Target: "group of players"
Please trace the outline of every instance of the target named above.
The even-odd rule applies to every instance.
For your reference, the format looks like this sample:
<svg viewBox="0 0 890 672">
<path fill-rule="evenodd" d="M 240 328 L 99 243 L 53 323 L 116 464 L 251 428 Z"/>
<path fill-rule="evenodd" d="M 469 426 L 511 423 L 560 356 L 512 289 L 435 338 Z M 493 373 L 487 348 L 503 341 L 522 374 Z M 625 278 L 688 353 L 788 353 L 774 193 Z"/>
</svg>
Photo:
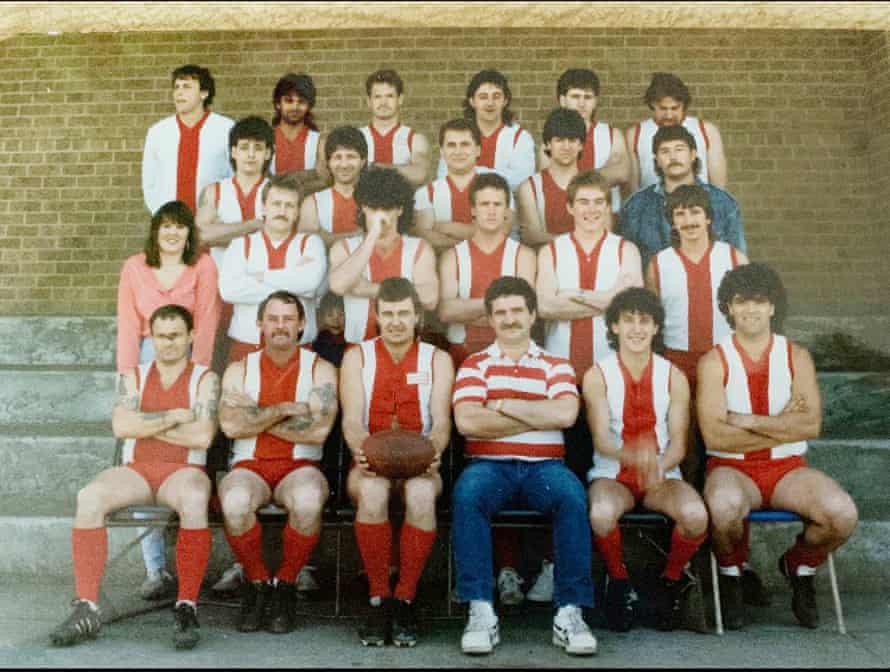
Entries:
<svg viewBox="0 0 890 672">
<path fill-rule="evenodd" d="M 491 532 L 491 516 L 514 505 L 552 516 L 552 540 L 535 587 L 554 603 L 553 643 L 576 655 L 592 655 L 598 646 L 581 609 L 594 606 L 590 556 L 595 545 L 606 565 L 605 612 L 613 630 L 632 628 L 636 596 L 623 560 L 620 517 L 639 504 L 675 521 L 656 605 L 659 628 L 675 627 L 685 584 L 683 569 L 709 534 L 719 565 L 724 620 L 730 629 L 744 626 L 744 605 L 769 599 L 748 562 L 748 512 L 762 507 L 795 510 L 805 521 L 804 530 L 778 561 L 793 590 L 792 609 L 802 626 L 818 626 L 812 575 L 857 525 L 856 505 L 834 480 L 805 464 L 806 441 L 819 435 L 822 403 L 808 351 L 780 335 L 787 299 L 777 274 L 762 264 L 748 263 L 738 207 L 725 187 L 726 169 L 718 128 L 687 115 L 690 93 L 676 76 L 657 72 L 644 97 L 654 115 L 622 134 L 595 118 L 600 83 L 592 70 L 568 69 L 556 85 L 559 107 L 548 115 L 537 165 L 533 137 L 513 121 L 509 83 L 500 71 L 482 70 L 468 83 L 463 116 L 441 125 L 438 177 L 427 184 L 431 151 L 426 137 L 399 122 L 404 83 L 392 69 L 374 72 L 365 83 L 372 123 L 320 133 L 311 114 L 317 94 L 310 76 L 288 74 L 274 86 L 274 125 L 255 115 L 235 122 L 210 110 L 216 87 L 207 69 L 189 64 L 172 72 L 174 114 L 151 127 L 146 138 L 142 177 L 146 206 L 154 214 L 145 252 L 126 260 L 119 290 L 118 368 L 121 375 L 112 428 L 125 441 L 123 464 L 104 471 L 79 493 L 72 540 L 77 599 L 71 616 L 50 635 L 54 644 L 72 644 L 95 636 L 101 626 L 98 597 L 107 554 L 105 514 L 125 505 L 158 502 L 179 513 L 174 644 L 189 649 L 199 641 L 196 602 L 212 544 L 207 519 L 212 487 L 203 465 L 218 428 L 233 441 L 228 472 L 217 486 L 227 540 L 244 574 L 239 631 L 293 629 L 296 582 L 319 538 L 329 488 L 319 462 L 336 423 L 353 458 L 346 487 L 356 507 L 355 536 L 369 584 L 368 612 L 358 632 L 364 645 L 417 643 L 416 589 L 436 536 L 436 499 L 441 493 L 440 456 L 451 442 L 467 459 L 452 493 L 457 592 L 469 613 L 460 646 L 465 653 L 489 653 L 499 641 L 495 585 L 503 604 L 522 600 L 515 537 Z M 437 453 L 424 475 L 396 482 L 371 471 L 361 447 L 368 436 L 391 428 L 423 434 Z M 257 509 L 272 501 L 287 509 L 280 566 L 272 573 L 264 561 Z M 395 562 L 388 503 L 396 495 L 406 508 Z M 210 367 L 229 347 L 222 382 Z"/>
</svg>

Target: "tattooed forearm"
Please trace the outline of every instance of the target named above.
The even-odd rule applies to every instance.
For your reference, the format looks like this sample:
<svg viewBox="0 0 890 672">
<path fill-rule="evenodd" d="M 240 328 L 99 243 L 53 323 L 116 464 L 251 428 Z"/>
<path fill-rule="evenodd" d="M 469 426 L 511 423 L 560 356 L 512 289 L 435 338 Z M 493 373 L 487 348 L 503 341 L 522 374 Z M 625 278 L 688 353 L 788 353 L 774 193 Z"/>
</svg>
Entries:
<svg viewBox="0 0 890 672">
<path fill-rule="evenodd" d="M 287 431 L 302 432 L 311 427 L 313 421 L 313 417 L 307 406 L 306 411 L 288 417 L 279 424 L 281 428 Z"/>
<path fill-rule="evenodd" d="M 336 389 L 334 383 L 325 383 L 312 389 L 309 395 L 315 395 L 321 403 L 321 416 L 328 416 L 335 412 L 337 407 L 337 402 Z"/>
<path fill-rule="evenodd" d="M 209 397 L 205 403 L 198 402 L 194 409 L 196 417 L 205 419 L 216 420 L 218 413 L 220 386 L 220 382 L 218 378 L 213 378 L 210 382 L 211 387 Z"/>
<path fill-rule="evenodd" d="M 124 409 L 125 410 L 137 410 L 139 403 L 139 399 L 138 394 L 130 394 L 126 385 L 124 376 L 119 376 L 117 387 L 117 397 L 115 401 L 115 407 Z"/>
</svg>

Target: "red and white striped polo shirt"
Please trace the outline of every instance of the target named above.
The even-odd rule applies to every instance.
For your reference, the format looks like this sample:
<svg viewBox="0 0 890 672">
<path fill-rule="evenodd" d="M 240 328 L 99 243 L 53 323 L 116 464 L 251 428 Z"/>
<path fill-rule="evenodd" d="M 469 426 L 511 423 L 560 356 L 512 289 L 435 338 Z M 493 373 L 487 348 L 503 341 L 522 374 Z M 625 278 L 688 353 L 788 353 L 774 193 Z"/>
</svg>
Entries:
<svg viewBox="0 0 890 672">
<path fill-rule="evenodd" d="M 775 416 L 780 414 L 791 398 L 794 373 L 791 342 L 782 335 L 772 334 L 769 344 L 759 361 L 753 361 L 739 344 L 734 333 L 726 337 L 716 346 L 723 368 L 727 411 L 736 413 Z M 731 453 L 708 449 L 708 456 L 748 461 L 776 459 L 805 454 L 808 446 L 807 441 L 796 441 L 745 453 Z"/>
<path fill-rule="evenodd" d="M 432 427 L 430 402 L 434 377 L 434 360 L 436 348 L 430 344 L 416 340 L 400 362 L 395 362 L 381 338 L 377 337 L 359 344 L 362 360 L 362 381 L 365 401 L 363 419 L 364 425 L 370 434 L 397 428 L 427 436 Z"/>
<path fill-rule="evenodd" d="M 308 402 L 312 390 L 315 365 L 318 360 L 317 355 L 306 347 L 299 347 L 291 359 L 280 368 L 262 351 L 250 353 L 245 358 L 244 393 L 260 406 L 268 406 L 285 402 Z M 233 442 L 232 465 L 248 460 L 281 459 L 305 459 L 319 461 L 322 457 L 323 445 L 318 445 L 294 443 L 265 432 L 260 432 L 257 436 L 237 439 Z"/>
<path fill-rule="evenodd" d="M 357 221 L 357 205 L 353 197 L 343 196 L 336 188 L 331 187 L 315 193 L 311 197 L 315 202 L 319 225 L 323 229 L 329 233 L 336 234 L 355 232 L 359 232 Z"/>
<path fill-rule="evenodd" d="M 153 361 L 140 365 L 135 369 L 139 399 L 139 411 L 144 412 L 159 412 L 182 408 L 194 408 L 197 398 L 198 387 L 208 367 L 190 362 L 169 389 L 163 389 L 161 382 L 160 375 Z M 170 463 L 200 465 L 206 465 L 206 450 L 191 449 L 153 437 L 136 439 L 129 438 L 124 441 L 122 452 L 122 464 L 138 463 Z"/>
<path fill-rule="evenodd" d="M 549 168 L 530 177 L 529 181 L 540 221 L 544 223 L 546 231 L 554 236 L 574 231 L 574 219 L 567 209 L 567 191 L 558 185 L 553 178 Z"/>
<path fill-rule="evenodd" d="M 484 350 L 468 357 L 458 371 L 452 399 L 453 407 L 465 402 L 485 403 L 490 400 L 517 398 L 530 401 L 556 399 L 568 396 L 578 397 L 575 373 L 567 359 L 550 354 L 531 342 L 527 353 L 515 361 L 504 355 L 496 341 Z M 563 435 L 560 430 L 531 430 L 510 436 L 497 439 L 484 439 L 467 436 L 466 453 L 471 456 L 495 459 L 520 459 L 524 460 L 561 459 L 565 453 Z"/>
<path fill-rule="evenodd" d="M 409 127 L 398 124 L 384 134 L 380 134 L 372 125 L 364 126 L 359 129 L 364 136 L 368 146 L 368 165 L 375 163 L 394 165 L 401 165 L 410 163 L 415 131 Z"/>
</svg>

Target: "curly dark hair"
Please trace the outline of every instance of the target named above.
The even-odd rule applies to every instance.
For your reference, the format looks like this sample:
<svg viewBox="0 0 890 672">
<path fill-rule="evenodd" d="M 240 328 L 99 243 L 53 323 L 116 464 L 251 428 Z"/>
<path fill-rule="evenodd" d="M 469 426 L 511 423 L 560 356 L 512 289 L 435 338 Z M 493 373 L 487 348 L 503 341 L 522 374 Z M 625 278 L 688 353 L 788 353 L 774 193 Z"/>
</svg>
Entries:
<svg viewBox="0 0 890 672">
<path fill-rule="evenodd" d="M 617 324 L 622 313 L 637 313 L 651 316 L 658 329 L 652 341 L 652 350 L 658 354 L 664 351 L 663 335 L 665 312 L 663 306 L 658 296 L 648 289 L 637 287 L 629 287 L 616 294 L 606 309 L 605 318 L 607 329 L 607 339 L 610 347 L 615 351 L 619 350 L 618 336 L 612 332 L 612 325 Z"/>
<path fill-rule="evenodd" d="M 373 166 L 362 172 L 354 191 L 354 196 L 358 209 L 357 223 L 361 229 L 366 230 L 366 224 L 362 206 L 385 209 L 402 208 L 402 213 L 399 218 L 397 230 L 402 235 L 412 227 L 414 204 L 414 190 L 408 181 L 396 169 Z"/>
<path fill-rule="evenodd" d="M 734 268 L 724 276 L 718 288 L 717 297 L 718 308 L 733 329 L 735 328 L 734 321 L 729 313 L 729 306 L 736 296 L 744 300 L 761 299 L 769 301 L 774 307 L 774 314 L 771 320 L 771 330 L 776 333 L 783 333 L 783 327 L 788 308 L 786 291 L 778 274 L 770 267 L 762 263 L 751 263 Z"/>
</svg>

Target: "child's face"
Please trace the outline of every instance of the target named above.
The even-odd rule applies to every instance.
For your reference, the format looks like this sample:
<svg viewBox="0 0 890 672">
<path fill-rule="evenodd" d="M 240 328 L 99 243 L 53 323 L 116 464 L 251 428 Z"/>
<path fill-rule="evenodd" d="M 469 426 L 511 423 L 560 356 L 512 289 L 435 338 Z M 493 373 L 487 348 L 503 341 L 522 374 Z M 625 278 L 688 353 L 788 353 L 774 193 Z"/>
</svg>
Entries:
<svg viewBox="0 0 890 672">
<path fill-rule="evenodd" d="M 338 308 L 329 308 L 320 315 L 320 320 L 319 329 L 327 330 L 335 334 L 339 334 L 343 332 L 345 324 L 345 318 L 343 310 Z"/>
</svg>

